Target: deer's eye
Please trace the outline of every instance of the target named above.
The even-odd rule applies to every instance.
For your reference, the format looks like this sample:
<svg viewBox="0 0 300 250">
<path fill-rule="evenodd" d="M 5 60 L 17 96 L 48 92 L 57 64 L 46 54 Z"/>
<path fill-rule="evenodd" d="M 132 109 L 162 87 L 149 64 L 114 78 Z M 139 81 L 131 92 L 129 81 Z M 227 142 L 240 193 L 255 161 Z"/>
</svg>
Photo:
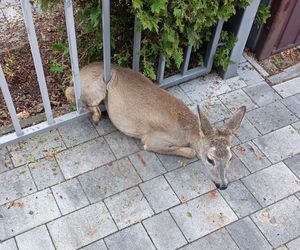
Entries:
<svg viewBox="0 0 300 250">
<path fill-rule="evenodd" d="M 211 159 L 207 156 L 207 160 L 210 164 L 214 166 L 215 165 L 213 160 Z"/>
</svg>

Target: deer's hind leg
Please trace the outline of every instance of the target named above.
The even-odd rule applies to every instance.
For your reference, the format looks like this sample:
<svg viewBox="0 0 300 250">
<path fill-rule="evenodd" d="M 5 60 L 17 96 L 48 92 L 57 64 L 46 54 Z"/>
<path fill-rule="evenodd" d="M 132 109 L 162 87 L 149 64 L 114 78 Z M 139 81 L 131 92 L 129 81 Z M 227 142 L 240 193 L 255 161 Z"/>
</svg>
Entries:
<svg viewBox="0 0 300 250">
<path fill-rule="evenodd" d="M 175 145 L 175 144 L 172 139 L 168 135 L 161 133 L 155 133 L 150 135 L 146 135 L 142 138 L 142 142 L 144 145 L 144 150 L 158 153 L 163 154 L 180 156 L 188 158 L 194 158 L 196 155 L 196 151 L 193 149 L 189 147 L 185 146 L 181 146 Z"/>
</svg>

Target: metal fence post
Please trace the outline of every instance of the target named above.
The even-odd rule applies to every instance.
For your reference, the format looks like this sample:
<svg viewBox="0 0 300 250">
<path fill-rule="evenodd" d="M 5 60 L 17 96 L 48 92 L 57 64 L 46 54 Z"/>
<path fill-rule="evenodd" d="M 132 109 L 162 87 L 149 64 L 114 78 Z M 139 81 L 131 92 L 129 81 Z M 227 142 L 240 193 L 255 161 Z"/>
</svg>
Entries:
<svg viewBox="0 0 300 250">
<path fill-rule="evenodd" d="M 237 74 L 238 65 L 242 56 L 243 51 L 247 41 L 251 28 L 255 18 L 258 7 L 260 3 L 260 0 L 253 0 L 251 4 L 244 9 L 239 24 L 235 30 L 235 36 L 236 34 L 238 40 L 231 52 L 230 57 L 230 61 L 231 59 L 234 63 L 230 65 L 229 66 L 225 71 L 221 70 L 220 75 L 225 79 L 227 79 L 236 76 Z M 236 27 L 236 22 L 234 22 L 234 23 Z"/>
<path fill-rule="evenodd" d="M 103 43 L 103 52 L 104 72 L 104 79 L 105 83 L 109 82 L 111 78 L 111 53 L 110 34 L 110 0 L 102 0 L 102 23 Z"/>
<path fill-rule="evenodd" d="M 134 30 L 134 38 L 133 53 L 133 57 L 132 68 L 133 70 L 138 72 L 139 70 L 140 57 L 141 41 L 141 24 L 137 18 L 138 17 L 135 17 Z"/>
</svg>

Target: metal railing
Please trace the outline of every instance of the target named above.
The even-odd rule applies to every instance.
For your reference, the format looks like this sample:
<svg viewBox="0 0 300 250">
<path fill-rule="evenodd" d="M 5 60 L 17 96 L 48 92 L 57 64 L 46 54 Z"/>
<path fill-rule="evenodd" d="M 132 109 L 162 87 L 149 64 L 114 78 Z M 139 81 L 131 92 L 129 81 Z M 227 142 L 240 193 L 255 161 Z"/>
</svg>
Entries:
<svg viewBox="0 0 300 250">
<path fill-rule="evenodd" d="M 16 112 L 14 105 L 4 74 L 1 64 L 0 65 L 0 85 L 12 122 L 15 132 L 0 137 L 0 148 L 15 142 L 60 126 L 77 118 L 89 114 L 82 107 L 80 98 L 81 94 L 79 74 L 79 70 L 73 10 L 72 0 L 64 0 L 64 8 L 68 39 L 73 79 L 75 92 L 75 96 L 77 111 L 71 112 L 56 118 L 53 118 L 42 62 L 34 26 L 33 22 L 31 6 L 28 0 L 21 0 L 22 9 L 27 32 L 36 71 L 44 108 L 47 120 L 37 125 L 22 129 L 18 118 Z M 185 51 L 183 64 L 181 69 L 181 73 L 165 78 L 164 79 L 166 59 L 162 54 L 159 59 L 159 65 L 157 73 L 157 84 L 161 87 L 166 88 L 197 77 L 210 72 L 213 64 L 213 60 L 218 44 L 223 25 L 223 21 L 219 21 L 216 25 L 212 39 L 207 49 L 204 62 L 204 66 L 189 69 L 189 65 L 192 48 L 192 46 L 188 46 Z M 104 82 L 108 82 L 111 77 L 111 55 L 110 32 L 110 0 L 102 0 L 102 19 L 103 43 Z M 134 71 L 139 71 L 141 43 L 141 25 L 136 17 L 134 27 L 134 35 L 133 58 L 132 67 Z M 241 56 L 244 45 L 238 44 Z M 240 55 L 235 51 L 235 59 Z M 260 0 L 253 0 L 256 2 Z M 250 32 L 251 24 L 249 28 Z"/>
</svg>

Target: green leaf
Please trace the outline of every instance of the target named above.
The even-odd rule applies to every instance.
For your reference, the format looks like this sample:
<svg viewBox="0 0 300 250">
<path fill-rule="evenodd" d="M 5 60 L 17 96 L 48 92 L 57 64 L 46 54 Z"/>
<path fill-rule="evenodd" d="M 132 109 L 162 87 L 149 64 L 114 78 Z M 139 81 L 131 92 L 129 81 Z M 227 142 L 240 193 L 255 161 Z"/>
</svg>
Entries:
<svg viewBox="0 0 300 250">
<path fill-rule="evenodd" d="M 166 6 L 167 0 L 154 0 L 152 4 L 151 5 L 151 9 L 152 13 L 158 13 L 162 10 L 165 10 L 166 8 Z"/>
</svg>

